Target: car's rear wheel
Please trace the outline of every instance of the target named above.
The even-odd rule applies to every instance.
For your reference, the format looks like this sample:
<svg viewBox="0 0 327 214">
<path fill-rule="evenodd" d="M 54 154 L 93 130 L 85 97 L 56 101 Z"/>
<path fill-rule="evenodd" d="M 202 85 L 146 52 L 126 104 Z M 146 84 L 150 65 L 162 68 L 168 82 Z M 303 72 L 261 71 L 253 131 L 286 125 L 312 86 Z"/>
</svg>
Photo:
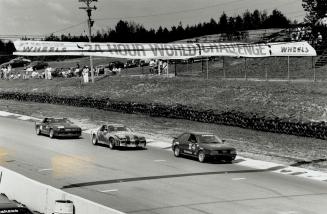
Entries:
<svg viewBox="0 0 327 214">
<path fill-rule="evenodd" d="M 175 146 L 174 149 L 174 156 L 176 157 L 180 157 L 180 150 L 179 146 Z"/>
<path fill-rule="evenodd" d="M 115 147 L 115 140 L 112 138 L 110 138 L 109 141 L 109 147 L 111 150 L 115 149 L 116 145 Z"/>
<path fill-rule="evenodd" d="M 40 127 L 37 127 L 36 130 L 36 134 L 38 135 L 42 134 L 41 133 Z"/>
<path fill-rule="evenodd" d="M 201 163 L 205 162 L 205 157 L 206 159 L 205 154 L 203 151 L 200 151 L 198 154 L 198 159 L 200 163 L 201 161 Z"/>
<path fill-rule="evenodd" d="M 52 138 L 56 137 L 54 136 L 54 132 L 52 128 L 49 133 L 49 137 Z"/>
<path fill-rule="evenodd" d="M 92 143 L 93 145 L 97 145 L 98 144 L 98 140 L 94 134 L 92 137 Z"/>
</svg>

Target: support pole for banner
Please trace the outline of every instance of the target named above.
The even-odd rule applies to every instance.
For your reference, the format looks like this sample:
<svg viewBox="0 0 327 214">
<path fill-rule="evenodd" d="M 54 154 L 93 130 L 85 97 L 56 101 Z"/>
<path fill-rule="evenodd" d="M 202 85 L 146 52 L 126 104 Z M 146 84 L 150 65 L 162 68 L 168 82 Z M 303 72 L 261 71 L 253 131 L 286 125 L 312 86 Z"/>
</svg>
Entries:
<svg viewBox="0 0 327 214">
<path fill-rule="evenodd" d="M 166 74 L 168 78 L 169 75 L 169 60 L 167 60 L 167 73 Z"/>
<path fill-rule="evenodd" d="M 224 80 L 226 77 L 225 64 L 225 57 L 223 57 L 223 76 Z"/>
<path fill-rule="evenodd" d="M 268 81 L 268 70 L 266 66 L 265 67 L 265 80 Z"/>
<path fill-rule="evenodd" d="M 288 55 L 287 59 L 288 57 L 288 61 L 287 65 L 289 65 L 287 67 L 288 74 L 287 78 L 289 82 L 290 80 L 290 58 Z"/>
<path fill-rule="evenodd" d="M 175 60 L 174 66 L 175 78 L 177 75 L 177 64 Z"/>
<path fill-rule="evenodd" d="M 209 77 L 209 58 L 207 58 L 207 63 L 206 74 L 206 78 L 208 81 Z"/>
<path fill-rule="evenodd" d="M 79 0 L 79 2 L 84 2 L 86 5 L 86 7 L 79 7 L 79 9 L 83 9 L 86 10 L 88 18 L 88 33 L 89 43 L 91 43 L 91 39 L 92 35 L 91 29 L 94 23 L 94 19 L 93 21 L 91 17 L 92 13 L 92 10 L 96 10 L 98 8 L 94 7 L 96 6 L 92 7 L 89 5 L 93 2 L 97 2 L 97 0 Z M 90 61 L 91 77 L 92 83 L 94 83 L 94 74 L 93 63 L 93 59 L 91 55 L 90 57 Z"/>
<path fill-rule="evenodd" d="M 247 59 L 245 58 L 244 57 L 245 61 L 245 80 L 247 80 Z"/>
<path fill-rule="evenodd" d="M 189 69 L 188 58 L 186 62 L 187 62 L 187 71 L 186 69 L 187 73 L 188 74 Z"/>
<path fill-rule="evenodd" d="M 202 68 L 204 67 L 203 64 L 203 57 L 201 60 L 201 70 L 202 74 L 204 69 Z"/>
<path fill-rule="evenodd" d="M 312 63 L 313 73 L 313 81 L 316 82 L 316 73 L 315 62 L 315 58 L 313 55 L 312 59 Z"/>
</svg>

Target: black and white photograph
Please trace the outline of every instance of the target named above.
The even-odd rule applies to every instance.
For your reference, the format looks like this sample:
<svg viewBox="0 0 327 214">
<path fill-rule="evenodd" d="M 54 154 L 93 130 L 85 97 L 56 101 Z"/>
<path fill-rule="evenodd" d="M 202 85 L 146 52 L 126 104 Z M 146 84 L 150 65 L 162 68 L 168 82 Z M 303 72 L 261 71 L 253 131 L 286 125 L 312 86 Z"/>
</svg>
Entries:
<svg viewBox="0 0 327 214">
<path fill-rule="evenodd" d="M 327 214 L 327 0 L 0 0 L 0 214 L 306 214 Z"/>
</svg>

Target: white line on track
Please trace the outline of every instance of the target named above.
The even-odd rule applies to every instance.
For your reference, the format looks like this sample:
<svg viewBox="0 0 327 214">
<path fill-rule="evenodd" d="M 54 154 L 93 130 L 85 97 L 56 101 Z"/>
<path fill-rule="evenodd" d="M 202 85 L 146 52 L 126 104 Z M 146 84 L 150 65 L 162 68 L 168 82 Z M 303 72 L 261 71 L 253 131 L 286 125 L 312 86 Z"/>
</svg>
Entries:
<svg viewBox="0 0 327 214">
<path fill-rule="evenodd" d="M 39 172 L 48 171 L 52 171 L 54 169 L 51 168 L 47 168 L 49 169 L 42 169 L 38 170 Z"/>
<path fill-rule="evenodd" d="M 166 162 L 166 160 L 154 160 L 154 162 Z"/>
<path fill-rule="evenodd" d="M 109 190 L 104 190 L 100 191 L 102 190 L 99 191 L 103 193 L 113 192 L 117 192 L 119 190 L 117 189 L 113 189 Z"/>
<path fill-rule="evenodd" d="M 247 178 L 232 178 L 233 181 L 245 180 Z"/>
</svg>

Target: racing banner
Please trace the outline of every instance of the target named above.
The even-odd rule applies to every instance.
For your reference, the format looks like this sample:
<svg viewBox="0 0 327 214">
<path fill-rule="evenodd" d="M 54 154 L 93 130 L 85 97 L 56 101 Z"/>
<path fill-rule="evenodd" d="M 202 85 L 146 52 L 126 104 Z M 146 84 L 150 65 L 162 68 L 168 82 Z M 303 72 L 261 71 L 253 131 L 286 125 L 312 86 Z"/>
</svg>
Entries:
<svg viewBox="0 0 327 214">
<path fill-rule="evenodd" d="M 85 56 L 95 56 L 119 58 L 138 59 L 183 59 L 201 57 L 218 56 L 241 57 L 247 57 L 251 58 L 277 56 L 316 56 L 316 50 L 306 42 L 276 43 L 263 43 L 259 44 L 245 43 L 166 43 L 162 44 L 154 43 L 90 43 L 68 42 L 27 41 L 15 41 L 14 43 L 16 50 L 15 55 L 32 56 L 45 56 L 62 55 Z"/>
</svg>

